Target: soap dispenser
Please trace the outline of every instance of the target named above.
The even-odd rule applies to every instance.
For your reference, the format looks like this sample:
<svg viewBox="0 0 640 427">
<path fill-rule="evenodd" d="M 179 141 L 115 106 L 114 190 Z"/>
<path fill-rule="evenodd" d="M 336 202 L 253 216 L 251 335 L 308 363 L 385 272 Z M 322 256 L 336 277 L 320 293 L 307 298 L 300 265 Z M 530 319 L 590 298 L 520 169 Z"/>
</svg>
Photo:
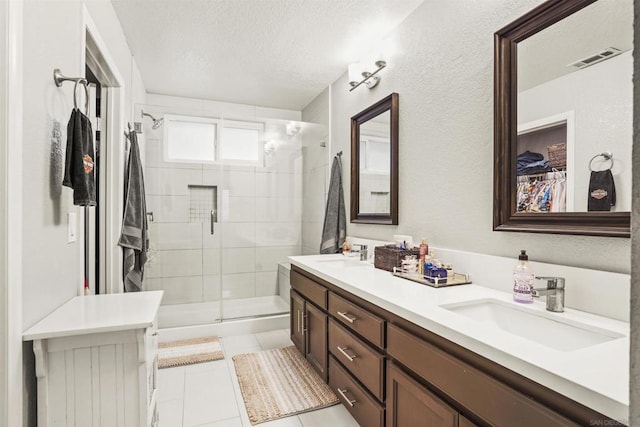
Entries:
<svg viewBox="0 0 640 427">
<path fill-rule="evenodd" d="M 519 260 L 513 271 L 513 300 L 520 303 L 533 303 L 533 295 L 534 275 L 529 266 L 528 257 L 525 250 L 522 250 L 518 258 Z"/>
</svg>

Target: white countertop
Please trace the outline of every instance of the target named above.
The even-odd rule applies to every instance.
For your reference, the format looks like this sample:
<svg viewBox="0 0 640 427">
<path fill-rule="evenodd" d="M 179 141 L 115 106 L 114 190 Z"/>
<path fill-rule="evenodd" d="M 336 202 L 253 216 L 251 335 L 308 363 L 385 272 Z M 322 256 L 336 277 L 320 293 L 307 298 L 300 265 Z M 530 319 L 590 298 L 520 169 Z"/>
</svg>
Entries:
<svg viewBox="0 0 640 427">
<path fill-rule="evenodd" d="M 338 263 L 323 262 L 331 259 L 344 260 L 342 255 L 289 256 L 291 263 L 351 293 L 468 349 L 601 413 L 621 422 L 628 423 L 629 389 L 629 324 L 624 322 L 567 308 L 563 314 L 546 312 L 544 300 L 528 304 L 528 309 L 540 311 L 546 316 L 560 316 L 568 321 L 574 321 L 597 328 L 606 329 L 622 335 L 621 338 L 573 351 L 560 351 L 469 318 L 441 307 L 440 305 L 490 298 L 513 304 L 512 295 L 475 284 L 438 288 L 434 288 L 393 276 L 388 272 L 374 268 L 371 264 L 361 267 L 339 267 Z"/>
<path fill-rule="evenodd" d="M 79 335 L 143 328 L 151 326 L 155 319 L 164 291 L 150 291 L 144 292 L 99 295 L 91 296 L 78 296 L 73 298 L 23 333 L 23 341 Z"/>
</svg>

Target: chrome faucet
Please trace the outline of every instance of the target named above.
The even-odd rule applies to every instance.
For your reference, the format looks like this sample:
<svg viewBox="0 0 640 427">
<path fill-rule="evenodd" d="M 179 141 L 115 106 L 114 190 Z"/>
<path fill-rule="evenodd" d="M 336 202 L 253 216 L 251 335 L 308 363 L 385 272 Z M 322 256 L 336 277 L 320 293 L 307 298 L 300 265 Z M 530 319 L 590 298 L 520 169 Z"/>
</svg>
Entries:
<svg viewBox="0 0 640 427">
<path fill-rule="evenodd" d="M 363 244 L 354 244 L 351 246 L 359 246 L 361 250 L 357 251 L 351 251 L 354 252 L 359 252 L 360 254 L 360 261 L 367 261 L 368 259 L 368 246 Z"/>
<path fill-rule="evenodd" d="M 547 296 L 546 305 L 546 310 L 554 312 L 564 312 L 565 282 L 565 278 L 561 277 L 540 277 L 536 276 L 535 279 L 540 280 L 547 280 L 547 288 L 534 288 L 532 294 L 536 298 L 543 296 Z"/>
</svg>

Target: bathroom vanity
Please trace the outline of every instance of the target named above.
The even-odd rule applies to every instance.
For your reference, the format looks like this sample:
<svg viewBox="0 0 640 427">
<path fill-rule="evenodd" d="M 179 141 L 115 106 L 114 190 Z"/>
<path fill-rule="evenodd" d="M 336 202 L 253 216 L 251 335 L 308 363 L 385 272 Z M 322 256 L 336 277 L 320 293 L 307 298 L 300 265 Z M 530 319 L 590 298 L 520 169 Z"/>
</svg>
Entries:
<svg viewBox="0 0 640 427">
<path fill-rule="evenodd" d="M 37 323 L 23 334 L 23 341 L 32 341 L 36 362 L 38 409 L 38 423 L 39 427 L 52 426 L 109 426 L 154 427 L 158 425 L 158 416 L 156 406 L 157 392 L 157 312 L 163 295 L 162 291 L 75 297 Z"/>
<path fill-rule="evenodd" d="M 627 416 L 629 328 L 624 322 L 569 309 L 564 313 L 549 313 L 542 301 L 524 307 L 513 302 L 510 294 L 475 285 L 436 289 L 398 278 L 367 263 L 346 259 L 340 255 L 291 257 L 291 333 L 293 342 L 330 386 L 361 426 L 470 426 L 477 425 L 526 426 L 615 425 L 614 420 L 625 422 Z"/>
</svg>

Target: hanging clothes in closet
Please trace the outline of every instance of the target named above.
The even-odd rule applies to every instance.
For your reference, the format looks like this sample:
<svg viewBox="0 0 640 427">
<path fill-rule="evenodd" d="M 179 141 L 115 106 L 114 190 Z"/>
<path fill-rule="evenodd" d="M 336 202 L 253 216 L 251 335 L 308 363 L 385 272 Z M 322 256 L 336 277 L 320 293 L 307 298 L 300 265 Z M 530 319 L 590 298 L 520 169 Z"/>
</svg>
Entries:
<svg viewBox="0 0 640 427">
<path fill-rule="evenodd" d="M 566 212 L 566 171 L 557 171 L 533 175 L 526 175 L 518 176 L 517 187 L 517 204 L 516 208 L 517 212 Z"/>
</svg>

